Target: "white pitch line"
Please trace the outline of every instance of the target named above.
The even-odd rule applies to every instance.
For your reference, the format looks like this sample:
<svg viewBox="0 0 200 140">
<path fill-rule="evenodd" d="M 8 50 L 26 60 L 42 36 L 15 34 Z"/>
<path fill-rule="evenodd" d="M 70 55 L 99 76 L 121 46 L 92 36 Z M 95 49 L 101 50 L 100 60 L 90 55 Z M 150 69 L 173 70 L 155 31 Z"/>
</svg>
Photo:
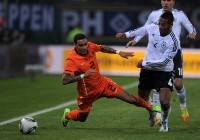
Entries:
<svg viewBox="0 0 200 140">
<path fill-rule="evenodd" d="M 1 126 L 14 122 L 19 120 L 23 118 L 28 116 L 31 117 L 35 116 L 49 112 L 62 108 L 68 106 L 75 104 L 76 101 L 74 100 L 75 101 L 70 101 L 56 106 L 54 107 L 47 108 L 36 112 L 31 113 L 21 116 L 14 118 L 1 122 L 0 121 L 0 126 Z"/>
<path fill-rule="evenodd" d="M 76 100 L 71 100 L 73 101 L 69 101 L 65 103 L 52 107 L 48 108 L 35 112 L 31 113 L 21 116 L 17 117 L 4 121 L 0 122 L 0 126 L 1 126 L 15 122 L 21 120 L 23 118 L 28 116 L 31 117 L 39 115 L 50 112 L 56 110 L 57 110 L 61 108 L 68 107 L 66 106 L 74 105 L 76 102 Z M 124 89 L 128 90 L 128 89 L 136 87 L 138 84 L 138 82 L 133 82 L 135 83 L 128 84 L 123 86 Z"/>
</svg>

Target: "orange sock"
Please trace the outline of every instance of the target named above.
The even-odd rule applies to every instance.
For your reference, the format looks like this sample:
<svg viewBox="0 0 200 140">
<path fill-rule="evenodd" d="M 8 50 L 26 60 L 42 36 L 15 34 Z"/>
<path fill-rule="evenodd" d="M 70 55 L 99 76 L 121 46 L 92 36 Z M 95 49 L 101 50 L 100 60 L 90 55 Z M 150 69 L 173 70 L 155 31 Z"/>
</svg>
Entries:
<svg viewBox="0 0 200 140">
<path fill-rule="evenodd" d="M 73 110 L 71 111 L 66 114 L 66 118 L 69 120 L 71 120 L 71 119 L 75 121 L 78 121 L 78 118 L 79 110 Z"/>
<path fill-rule="evenodd" d="M 140 106 L 147 109 L 147 110 L 151 111 L 152 110 L 152 106 L 147 102 L 145 100 L 138 96 L 133 96 L 133 97 L 139 106 Z"/>
</svg>

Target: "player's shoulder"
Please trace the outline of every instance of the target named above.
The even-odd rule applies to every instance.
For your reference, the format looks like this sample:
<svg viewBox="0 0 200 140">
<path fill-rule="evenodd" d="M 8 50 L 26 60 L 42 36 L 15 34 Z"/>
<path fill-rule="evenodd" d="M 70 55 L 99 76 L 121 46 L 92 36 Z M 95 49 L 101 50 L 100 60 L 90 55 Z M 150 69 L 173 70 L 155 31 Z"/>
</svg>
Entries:
<svg viewBox="0 0 200 140">
<path fill-rule="evenodd" d="M 92 47 L 98 45 L 93 42 L 89 41 L 88 41 L 87 45 L 89 46 L 87 47 Z"/>
<path fill-rule="evenodd" d="M 100 46 L 102 45 L 99 45 L 93 42 L 89 42 L 88 41 L 87 46 L 89 52 L 94 52 L 94 50 Z"/>
<path fill-rule="evenodd" d="M 99 45 L 93 42 L 89 41 L 88 41 L 87 45 L 89 46 L 87 47 L 95 47 Z"/>
<path fill-rule="evenodd" d="M 158 25 L 154 23 L 150 23 L 152 24 L 145 25 L 146 29 L 149 30 L 154 30 L 158 28 Z"/>
<path fill-rule="evenodd" d="M 171 12 L 178 13 L 185 13 L 181 10 L 177 9 L 173 9 L 173 11 Z"/>
<path fill-rule="evenodd" d="M 185 15 L 184 11 L 176 9 L 173 9 L 172 13 L 177 15 L 180 16 L 186 16 L 186 13 Z"/>
<path fill-rule="evenodd" d="M 64 60 L 70 61 L 74 61 L 76 59 L 77 55 L 77 53 L 76 53 L 74 48 L 71 50 L 70 51 L 67 58 Z"/>
<path fill-rule="evenodd" d="M 161 15 L 162 13 L 162 9 L 156 9 L 158 10 L 154 10 L 150 13 L 150 17 L 151 16 Z"/>
</svg>

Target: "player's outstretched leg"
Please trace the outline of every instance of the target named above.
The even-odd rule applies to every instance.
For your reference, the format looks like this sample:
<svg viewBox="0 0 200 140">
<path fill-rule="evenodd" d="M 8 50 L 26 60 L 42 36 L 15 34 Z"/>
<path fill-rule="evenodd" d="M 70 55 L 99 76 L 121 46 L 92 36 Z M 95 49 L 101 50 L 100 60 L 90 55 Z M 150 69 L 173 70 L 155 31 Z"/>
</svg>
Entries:
<svg viewBox="0 0 200 140">
<path fill-rule="evenodd" d="M 117 98 L 128 103 L 133 104 L 137 106 L 142 107 L 148 110 L 148 111 L 152 111 L 152 107 L 151 104 L 150 104 L 140 97 L 138 96 L 133 96 L 128 93 L 129 92 L 123 91 L 122 92 L 122 93 L 117 96 Z"/>
<path fill-rule="evenodd" d="M 125 90 L 123 93 L 118 96 L 118 98 L 129 103 L 133 104 L 137 106 L 142 107 L 148 110 L 149 112 L 149 124 L 151 127 L 154 126 L 155 122 L 155 116 L 157 112 L 154 110 L 153 109 L 151 105 L 142 98 L 138 96 L 133 96 L 129 95 Z"/>
<path fill-rule="evenodd" d="M 138 96 L 133 96 L 134 101 L 135 103 L 134 104 L 141 107 L 145 108 L 149 111 L 153 111 L 153 109 L 151 105 L 152 104 L 150 104 L 140 97 Z"/>
</svg>

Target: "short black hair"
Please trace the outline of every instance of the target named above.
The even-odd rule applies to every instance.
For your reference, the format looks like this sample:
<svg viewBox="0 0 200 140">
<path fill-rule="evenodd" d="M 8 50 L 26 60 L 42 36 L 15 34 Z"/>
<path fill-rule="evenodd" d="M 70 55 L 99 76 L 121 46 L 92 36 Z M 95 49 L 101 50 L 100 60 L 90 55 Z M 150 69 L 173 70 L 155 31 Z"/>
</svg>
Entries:
<svg viewBox="0 0 200 140">
<path fill-rule="evenodd" d="M 171 25 L 173 25 L 174 17 L 172 13 L 173 12 L 167 11 L 163 13 L 160 17 L 168 20 L 168 23 Z"/>
<path fill-rule="evenodd" d="M 82 34 L 83 33 L 79 33 L 75 35 L 74 38 L 74 43 L 76 44 L 78 40 L 84 39 L 87 38 L 86 35 Z"/>
</svg>

